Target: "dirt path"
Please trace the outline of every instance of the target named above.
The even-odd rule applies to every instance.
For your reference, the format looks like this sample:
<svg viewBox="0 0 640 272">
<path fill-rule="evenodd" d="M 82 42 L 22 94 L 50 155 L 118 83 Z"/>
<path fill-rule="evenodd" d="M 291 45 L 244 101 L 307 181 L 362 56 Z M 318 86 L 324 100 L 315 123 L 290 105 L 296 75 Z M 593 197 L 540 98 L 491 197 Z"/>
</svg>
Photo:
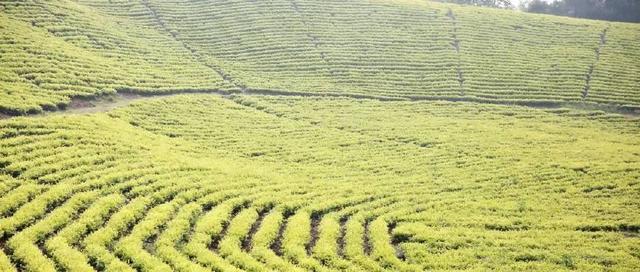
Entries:
<svg viewBox="0 0 640 272">
<path fill-rule="evenodd" d="M 93 99 L 87 98 L 72 98 L 71 102 L 63 109 L 55 111 L 45 111 L 39 114 L 19 115 L 15 116 L 0 113 L 0 120 L 21 117 L 37 117 L 61 115 L 86 114 L 105 112 L 118 108 L 126 106 L 134 102 L 139 101 L 160 99 L 174 96 L 179 94 L 140 95 L 140 94 L 119 93 L 119 94 L 101 97 Z M 207 93 L 210 95 L 222 95 L 218 93 Z"/>
<path fill-rule="evenodd" d="M 587 97 L 591 88 L 590 84 L 593 76 L 594 71 L 600 59 L 601 52 L 603 48 L 606 44 L 607 38 L 607 34 L 609 27 L 608 25 L 600 34 L 600 38 L 599 41 L 598 46 L 595 50 L 595 59 L 593 63 L 589 67 L 585 79 L 585 84 L 582 92 L 582 96 L 581 96 L 584 101 Z"/>
<path fill-rule="evenodd" d="M 201 64 L 210 69 L 216 73 L 225 81 L 231 84 L 237 88 L 242 92 L 246 92 L 247 88 L 246 86 L 240 83 L 222 69 L 209 63 L 199 54 L 195 48 L 183 40 L 179 39 L 176 33 L 171 30 L 167 25 L 165 21 L 159 16 L 157 12 L 150 4 L 148 0 L 142 0 L 141 4 L 147 9 L 150 14 L 162 31 L 170 35 L 173 39 L 181 44 L 185 49 L 189 51 L 194 58 L 196 60 Z"/>
<path fill-rule="evenodd" d="M 153 96 L 155 97 L 127 94 L 118 94 L 113 96 L 103 97 L 94 100 L 74 98 L 66 109 L 43 114 L 45 115 L 68 114 L 87 114 L 101 112 L 106 112 L 116 108 L 126 106 L 135 101 L 140 100 L 146 100 L 156 98 L 161 98 L 169 95 L 161 96 Z"/>
<path fill-rule="evenodd" d="M 285 91 L 269 90 L 245 90 L 244 92 L 238 93 L 231 93 L 219 91 L 185 92 L 162 94 L 146 94 L 146 95 L 127 93 L 119 93 L 115 95 L 100 97 L 92 99 L 84 98 L 73 98 L 70 104 L 66 108 L 55 111 L 47 111 L 37 114 L 24 115 L 21 117 L 36 117 L 60 115 L 75 114 L 87 114 L 103 112 L 107 112 L 114 109 L 126 106 L 134 102 L 161 99 L 179 95 L 210 95 L 222 97 L 228 97 L 233 94 L 247 96 L 286 96 L 309 97 L 338 97 L 356 99 L 368 99 L 382 101 L 443 101 L 500 105 L 511 105 L 522 106 L 541 109 L 553 109 L 564 108 L 588 111 L 602 111 L 610 113 L 619 114 L 631 118 L 636 118 L 640 119 L 640 109 L 626 107 L 613 105 L 566 101 L 562 102 L 528 103 L 524 101 L 518 103 L 512 102 L 478 100 L 470 97 L 392 97 L 356 94 L 322 93 L 289 92 Z M 9 119 L 22 116 L 15 116 L 0 113 L 0 120 Z"/>
<path fill-rule="evenodd" d="M 82 99 L 74 98 L 67 108 L 59 111 L 46 112 L 38 115 L 46 116 L 51 115 L 81 114 L 87 114 L 103 112 L 107 112 L 113 109 L 126 106 L 136 101 L 147 100 L 153 100 L 173 96 L 171 95 L 161 95 L 147 96 L 131 94 L 118 94 L 113 96 L 109 96 L 91 100 L 87 99 Z"/>
<path fill-rule="evenodd" d="M 460 95 L 465 97 L 464 84 L 464 75 L 462 69 L 462 61 L 460 51 L 460 41 L 458 37 L 458 31 L 457 21 L 456 17 L 450 7 L 447 13 L 447 17 L 451 18 L 452 24 L 452 32 L 451 37 L 452 41 L 451 43 L 456 52 L 456 56 L 457 64 L 456 66 L 457 80 L 460 86 Z"/>
</svg>

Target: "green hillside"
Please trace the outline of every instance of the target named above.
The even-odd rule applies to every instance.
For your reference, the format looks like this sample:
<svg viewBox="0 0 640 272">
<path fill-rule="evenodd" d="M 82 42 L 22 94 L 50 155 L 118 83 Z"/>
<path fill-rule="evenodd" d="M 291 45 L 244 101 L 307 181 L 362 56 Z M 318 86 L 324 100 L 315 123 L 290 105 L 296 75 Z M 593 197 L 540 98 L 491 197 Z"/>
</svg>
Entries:
<svg viewBox="0 0 640 272">
<path fill-rule="evenodd" d="M 640 268 L 639 243 L 640 143 L 638 122 L 620 116 L 555 110 L 548 112 L 517 107 L 445 102 L 387 102 L 341 98 L 263 97 L 194 95 L 139 102 L 107 114 L 12 119 L 0 123 L 1 187 L 0 209 L 1 271 L 21 269 L 37 271 L 65 270 L 220 271 L 315 271 L 525 270 L 635 271 Z"/>
<path fill-rule="evenodd" d="M 136 0 L 0 1 L 0 271 L 337 271 L 640 271 L 640 38 L 640 25 L 575 19 L 414 0 Z"/>
<path fill-rule="evenodd" d="M 640 106 L 640 25 L 525 14 L 518 12 L 440 4 L 423 1 L 300 1 L 77 1 L 57 0 L 53 1 L 11 1 L 1 3 L 2 63 L 2 71 L 0 108 L 6 113 L 16 114 L 63 107 L 71 97 L 120 92 L 158 93 L 163 92 L 202 91 L 336 94 L 413 99 L 439 99 L 521 104 L 543 106 L 614 104 L 624 111 L 635 110 Z"/>
</svg>

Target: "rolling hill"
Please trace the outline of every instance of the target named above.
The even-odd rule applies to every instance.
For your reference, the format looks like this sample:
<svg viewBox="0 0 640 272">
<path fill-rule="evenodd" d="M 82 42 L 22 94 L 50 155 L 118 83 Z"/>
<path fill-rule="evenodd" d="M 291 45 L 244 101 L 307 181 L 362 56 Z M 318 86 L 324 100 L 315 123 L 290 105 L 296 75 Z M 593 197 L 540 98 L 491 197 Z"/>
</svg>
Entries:
<svg viewBox="0 0 640 272">
<path fill-rule="evenodd" d="M 102 0 L 0 1 L 0 192 L 0 271 L 579 271 L 640 271 L 640 117 L 640 26 L 410 0 L 329 1 L 293 0 Z M 110 106 L 69 110 L 75 107 L 90 107 L 97 100 Z"/>
<path fill-rule="evenodd" d="M 3 65 L 1 109 L 6 113 L 20 114 L 64 107 L 70 98 L 122 92 L 153 93 L 180 92 L 239 92 L 343 95 L 421 100 L 438 99 L 545 106 L 615 105 L 614 109 L 636 111 L 640 103 L 640 63 L 640 28 L 637 24 L 614 23 L 529 14 L 492 9 L 439 4 L 423 1 L 197 1 L 56 1 L 8 1 L 2 3 L 2 62 L 16 65 Z"/>
</svg>

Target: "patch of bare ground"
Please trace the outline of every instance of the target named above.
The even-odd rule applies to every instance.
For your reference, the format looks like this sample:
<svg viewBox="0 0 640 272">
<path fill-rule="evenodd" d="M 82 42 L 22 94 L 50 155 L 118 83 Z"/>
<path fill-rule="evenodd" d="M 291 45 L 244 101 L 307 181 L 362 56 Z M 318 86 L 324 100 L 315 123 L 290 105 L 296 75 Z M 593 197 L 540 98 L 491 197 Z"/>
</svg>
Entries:
<svg viewBox="0 0 640 272">
<path fill-rule="evenodd" d="M 120 92 L 114 95 L 102 96 L 95 98 L 72 98 L 71 102 L 59 111 L 45 112 L 44 115 L 69 114 L 87 114 L 103 112 L 107 112 L 117 108 L 126 106 L 138 100 L 151 100 L 160 99 L 182 94 L 189 94 L 196 93 L 222 95 L 227 93 L 225 93 L 214 91 L 187 91 L 183 92 L 158 94 L 141 94 L 129 92 Z"/>
<path fill-rule="evenodd" d="M 609 28 L 608 26 L 600 33 L 600 37 L 599 41 L 598 46 L 595 50 L 595 59 L 593 63 L 589 65 L 587 73 L 585 77 L 585 84 L 581 96 L 584 101 L 589 94 L 591 87 L 590 83 L 591 83 L 592 78 L 594 70 L 600 59 L 601 52 L 607 41 L 607 32 Z"/>
<path fill-rule="evenodd" d="M 509 105 L 543 109 L 563 109 L 585 111 L 600 111 L 608 113 L 617 114 L 630 118 L 640 118 L 640 106 L 633 106 L 610 104 L 604 104 L 585 101 L 513 101 L 491 100 L 468 96 L 464 97 L 444 97 L 422 96 L 392 97 L 357 94 L 323 93 L 314 93 L 276 90 L 247 89 L 240 95 L 255 96 L 284 96 L 307 97 L 336 97 L 356 99 L 368 99 L 382 101 L 444 101 L 466 103 L 474 103 L 498 105 Z M 56 111 L 46 111 L 40 114 L 32 113 L 25 115 L 15 115 L 6 113 L 0 113 L 0 119 L 8 119 L 21 116 L 28 117 L 69 114 L 87 114 L 103 112 L 107 112 L 116 108 L 123 107 L 137 101 L 160 99 L 180 95 L 192 94 L 226 97 L 238 94 L 216 90 L 177 90 L 172 92 L 157 94 L 138 94 L 131 91 L 125 90 L 115 95 L 105 96 L 94 98 L 73 98 L 71 104 Z"/>
<path fill-rule="evenodd" d="M 451 9 L 449 8 L 447 13 L 447 17 L 451 18 L 452 24 L 452 32 L 451 37 L 452 41 L 451 44 L 456 52 L 457 63 L 456 68 L 457 78 L 460 88 L 460 95 L 463 96 L 465 95 L 464 88 L 464 75 L 462 69 L 460 54 L 460 41 L 457 34 L 457 20 L 455 15 Z"/>
<path fill-rule="evenodd" d="M 398 236 L 394 236 L 393 231 L 396 228 L 397 224 L 396 222 L 391 222 L 388 227 L 388 233 L 390 238 L 391 236 L 390 242 L 395 251 L 395 254 L 398 259 L 402 260 L 406 260 L 405 254 L 400 244 L 400 243 L 404 241 L 399 237 Z"/>
<path fill-rule="evenodd" d="M 123 95 L 115 95 L 113 96 L 108 96 L 95 99 L 92 100 L 83 98 L 73 98 L 69 104 L 64 108 L 60 111 L 57 112 L 45 113 L 45 115 L 50 114 L 54 115 L 57 114 L 85 114 L 101 112 L 105 112 L 118 107 L 127 105 L 133 100 L 138 99 L 136 98 Z"/>
<path fill-rule="evenodd" d="M 319 227 L 322 217 L 323 216 L 319 213 L 313 213 L 311 216 L 311 226 L 310 239 L 306 246 L 306 250 L 308 255 L 311 255 L 314 247 L 319 237 Z"/>
<path fill-rule="evenodd" d="M 346 230 L 346 226 L 348 219 L 348 217 L 342 217 L 339 222 L 340 228 L 340 230 L 337 242 L 338 248 L 338 255 L 343 258 L 345 257 L 346 234 L 347 228 Z"/>
<path fill-rule="evenodd" d="M 227 221 L 223 222 L 223 226 L 221 232 L 217 235 L 214 236 L 209 246 L 209 249 L 215 252 L 217 252 L 219 248 L 219 244 L 226 235 L 228 231 L 229 226 L 231 222 L 244 207 L 246 206 L 242 205 L 241 206 L 235 207 L 231 213 Z"/>
<path fill-rule="evenodd" d="M 363 241 L 363 250 L 366 255 L 370 255 L 372 251 L 372 246 L 370 238 L 370 233 L 369 226 L 372 219 L 366 219 L 365 222 L 364 226 Z"/>
<path fill-rule="evenodd" d="M 283 256 L 282 248 L 282 244 L 285 230 L 286 230 L 287 225 L 289 217 L 293 216 L 294 211 L 288 210 L 283 214 L 283 219 L 279 227 L 278 232 L 273 242 L 270 246 L 270 249 L 278 256 Z"/>
<path fill-rule="evenodd" d="M 157 240 L 159 235 L 157 233 L 150 236 L 143 242 L 143 246 L 144 250 L 148 252 L 153 255 L 154 254 L 156 253 L 155 249 L 155 244 Z"/>
<path fill-rule="evenodd" d="M 248 234 L 242 242 L 242 248 L 245 252 L 249 252 L 251 250 L 252 246 L 252 239 L 258 230 L 262 223 L 262 222 L 271 209 L 271 206 L 260 211 L 258 219 L 253 223 Z"/>
<path fill-rule="evenodd" d="M 5 246 L 6 248 L 6 243 L 8 239 L 8 236 L 6 235 L 0 235 L 0 252 L 2 253 L 6 253 Z M 8 256 L 10 256 L 9 254 Z"/>
</svg>

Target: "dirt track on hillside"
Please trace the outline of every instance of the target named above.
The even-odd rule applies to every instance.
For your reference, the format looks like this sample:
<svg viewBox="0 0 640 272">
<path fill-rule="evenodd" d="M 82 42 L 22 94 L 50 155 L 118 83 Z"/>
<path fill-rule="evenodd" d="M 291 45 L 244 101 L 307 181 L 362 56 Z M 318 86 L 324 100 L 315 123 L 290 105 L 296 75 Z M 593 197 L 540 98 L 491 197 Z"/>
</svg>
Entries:
<svg viewBox="0 0 640 272">
<path fill-rule="evenodd" d="M 618 114 L 631 118 L 640 118 L 640 109 L 628 109 L 614 105 L 600 104 L 588 104 L 576 102 L 540 103 L 533 102 L 529 103 L 511 103 L 500 101 L 485 101 L 460 97 L 390 97 L 353 94 L 325 93 L 307 93 L 265 90 L 247 90 L 236 95 L 253 96 L 287 96 L 310 97 L 338 97 L 356 99 L 369 99 L 381 101 L 443 101 L 467 103 L 471 102 L 484 104 L 524 106 L 525 107 L 543 109 L 555 109 L 564 108 L 589 111 L 601 111 Z M 72 100 L 65 108 L 54 111 L 45 111 L 39 114 L 19 115 L 17 116 L 0 113 L 0 120 L 18 117 L 32 117 L 71 114 L 87 114 L 105 112 L 118 108 L 126 106 L 137 101 L 155 100 L 180 95 L 211 95 L 223 97 L 228 97 L 235 94 L 231 93 L 216 91 L 196 91 L 194 92 L 180 92 L 161 94 L 138 94 L 125 92 L 112 95 L 95 98 L 72 98 Z"/>
</svg>

